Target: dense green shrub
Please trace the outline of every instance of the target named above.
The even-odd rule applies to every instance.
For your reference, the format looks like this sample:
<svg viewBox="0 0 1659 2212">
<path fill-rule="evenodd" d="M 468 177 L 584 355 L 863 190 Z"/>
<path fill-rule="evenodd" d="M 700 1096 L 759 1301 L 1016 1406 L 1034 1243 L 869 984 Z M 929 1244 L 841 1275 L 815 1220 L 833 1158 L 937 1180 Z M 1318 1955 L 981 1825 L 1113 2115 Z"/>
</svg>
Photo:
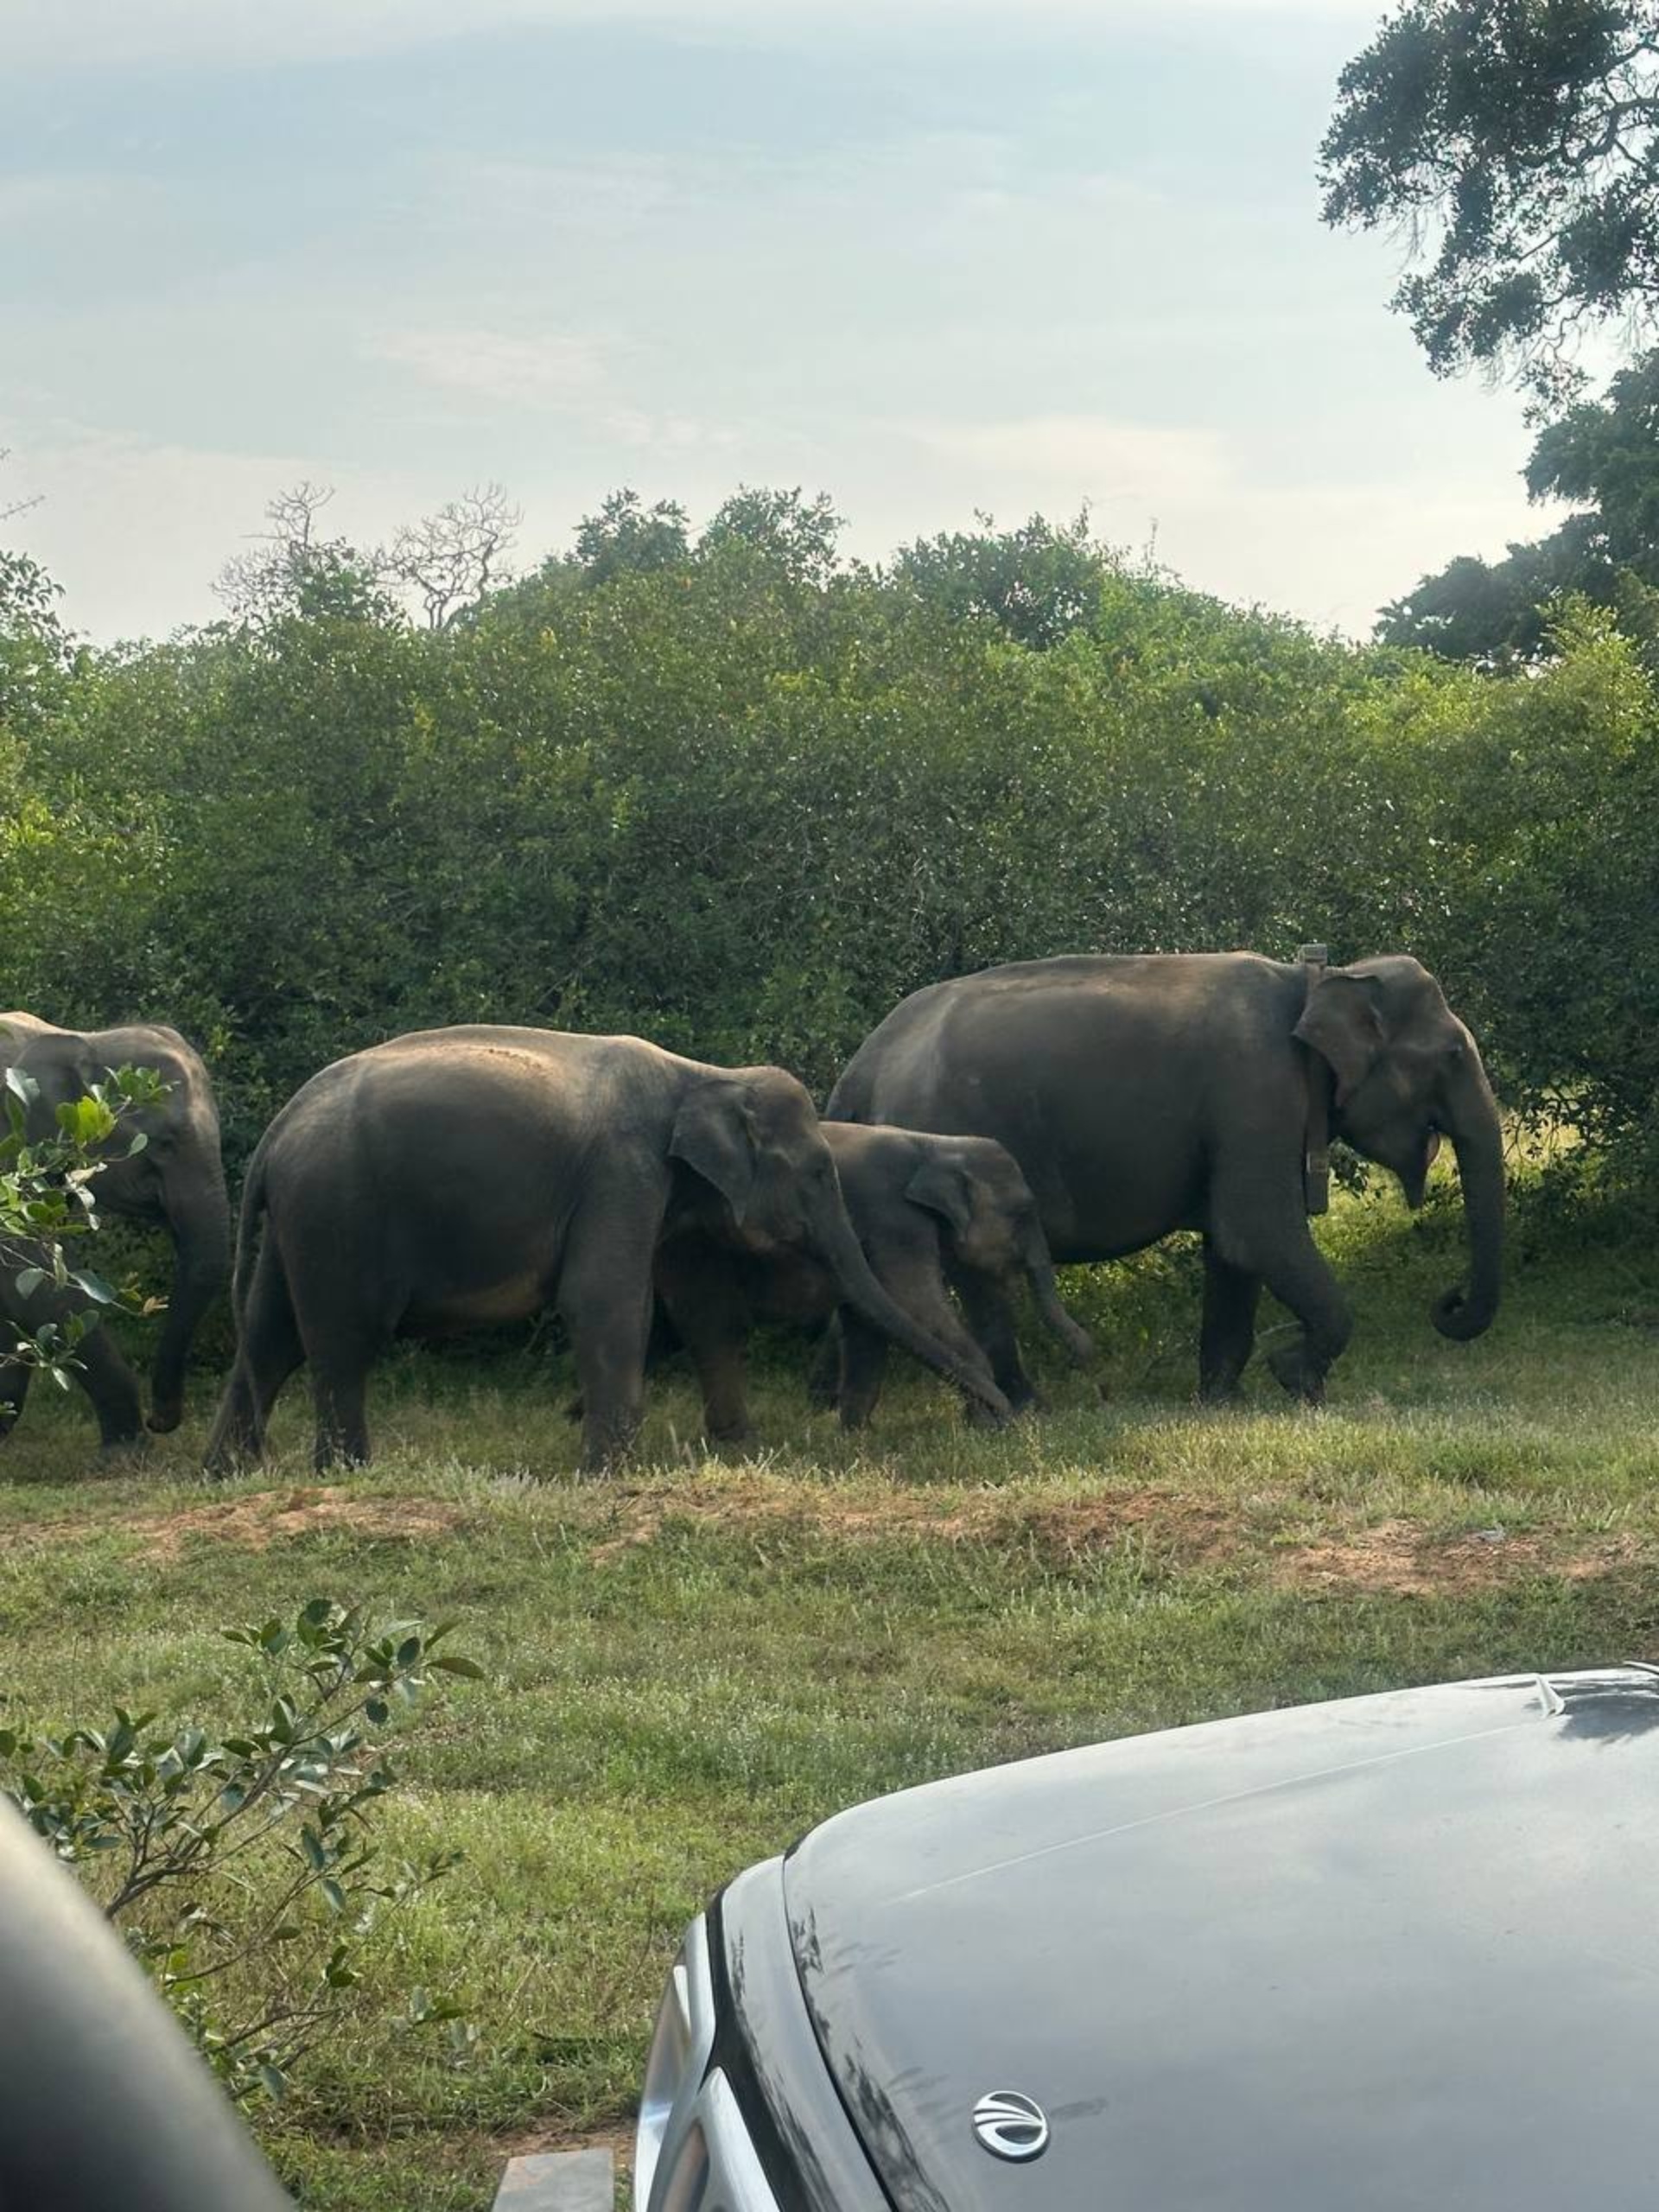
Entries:
<svg viewBox="0 0 1659 2212">
<path fill-rule="evenodd" d="M 1478 1031 L 1511 1103 L 1566 1102 L 1599 1144 L 1644 1158 L 1657 1071 L 1646 1010 L 1659 996 L 1659 936 L 1646 857 L 1659 799 L 1659 711 L 1640 658 L 1605 613 L 1570 612 L 1548 670 L 1502 677 L 1317 636 L 1292 621 L 1227 607 L 1088 545 L 1076 525 L 912 548 L 890 573 L 828 569 L 834 516 L 791 495 L 741 494 L 695 545 L 675 516 L 631 506 L 575 561 L 554 561 L 442 632 L 416 630 L 374 594 L 121 655 L 57 657 L 22 712 L 0 723 L 0 893 L 9 921 L 3 996 L 77 1022 L 145 1014 L 175 1020 L 204 1046 L 221 1081 L 231 1153 L 242 1156 L 274 1106 L 321 1064 L 375 1039 L 425 1024 L 484 1019 L 639 1032 L 714 1060 L 782 1059 L 823 1090 L 850 1049 L 902 993 L 946 972 L 1062 949 L 1251 945 L 1280 955 L 1320 938 L 1341 957 L 1402 947 L 1425 958 Z"/>
</svg>

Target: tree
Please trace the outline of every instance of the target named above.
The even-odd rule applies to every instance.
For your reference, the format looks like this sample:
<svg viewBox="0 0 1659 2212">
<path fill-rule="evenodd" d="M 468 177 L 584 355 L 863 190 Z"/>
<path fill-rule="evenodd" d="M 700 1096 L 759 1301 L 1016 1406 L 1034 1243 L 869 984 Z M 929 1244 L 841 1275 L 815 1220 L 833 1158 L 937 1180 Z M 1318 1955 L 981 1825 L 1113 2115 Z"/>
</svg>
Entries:
<svg viewBox="0 0 1659 2212">
<path fill-rule="evenodd" d="M 501 484 L 493 482 L 468 492 L 416 524 L 401 526 L 378 564 L 385 574 L 415 590 L 429 628 L 443 630 L 474 611 L 492 588 L 503 581 L 505 561 L 523 518 L 522 510 L 510 501 Z"/>
<path fill-rule="evenodd" d="M 722 503 L 702 533 L 697 550 L 702 556 L 718 556 L 723 548 L 745 547 L 767 567 L 778 569 L 790 582 L 822 588 L 836 569 L 837 541 L 843 522 L 827 492 L 805 499 L 799 486 L 786 491 L 743 486 Z"/>
<path fill-rule="evenodd" d="M 1610 563 L 1635 569 L 1649 583 L 1659 583 L 1659 349 L 1655 349 L 1613 378 L 1604 401 L 1580 404 L 1541 431 L 1524 473 L 1529 493 L 1535 499 L 1553 497 L 1591 506 L 1594 511 L 1596 546 Z"/>
<path fill-rule="evenodd" d="M 1338 105 L 1320 149 L 1324 219 L 1333 226 L 1404 226 L 1415 246 L 1438 230 L 1433 262 L 1402 282 L 1392 305 L 1406 315 L 1437 374 L 1479 364 L 1511 369 L 1541 408 L 1555 407 L 1583 386 L 1573 349 L 1584 331 L 1622 319 L 1640 330 L 1659 320 L 1659 0 L 1409 0 L 1340 75 Z"/>
<path fill-rule="evenodd" d="M 918 540 L 896 555 L 893 573 L 951 618 L 988 620 L 1020 643 L 1039 649 L 1050 648 L 1089 618 L 1098 601 L 1107 556 L 1091 538 L 1086 506 L 1071 523 L 1056 527 L 1037 513 L 1017 530 L 997 531 L 992 516 L 978 512 L 979 531 Z"/>
<path fill-rule="evenodd" d="M 378 582 L 378 562 L 341 537 L 322 537 L 317 519 L 335 496 L 333 487 L 304 482 L 274 497 L 264 511 L 271 527 L 257 540 L 264 550 L 236 555 L 224 564 L 213 588 L 238 623 L 259 631 L 289 615 L 383 616 L 389 609 Z"/>
<path fill-rule="evenodd" d="M 690 557 L 687 511 L 675 501 L 661 500 L 647 510 L 636 491 L 625 487 L 607 496 L 597 516 L 585 517 L 577 527 L 574 561 L 593 585 L 602 584 L 624 573 L 649 573 L 683 564 Z"/>
<path fill-rule="evenodd" d="M 1444 658 L 1494 667 L 1539 659 L 1551 650 L 1553 605 L 1569 593 L 1605 607 L 1613 603 L 1619 572 L 1602 558 L 1591 542 L 1590 518 L 1575 517 L 1541 541 L 1510 543 L 1504 559 L 1491 564 L 1478 556 L 1461 556 L 1381 611 L 1373 633 L 1381 643 L 1425 649 Z"/>
<path fill-rule="evenodd" d="M 1647 640 L 1655 634 L 1651 594 L 1659 585 L 1659 349 L 1615 376 L 1603 401 L 1577 404 L 1539 433 L 1524 473 L 1531 498 L 1571 500 L 1583 506 L 1542 540 L 1510 545 L 1507 559 L 1495 564 L 1463 556 L 1382 611 L 1376 634 L 1385 643 L 1422 645 L 1448 658 L 1496 662 L 1510 658 L 1534 660 L 1548 651 L 1555 607 L 1569 594 L 1615 611 L 1630 634 Z"/>
</svg>

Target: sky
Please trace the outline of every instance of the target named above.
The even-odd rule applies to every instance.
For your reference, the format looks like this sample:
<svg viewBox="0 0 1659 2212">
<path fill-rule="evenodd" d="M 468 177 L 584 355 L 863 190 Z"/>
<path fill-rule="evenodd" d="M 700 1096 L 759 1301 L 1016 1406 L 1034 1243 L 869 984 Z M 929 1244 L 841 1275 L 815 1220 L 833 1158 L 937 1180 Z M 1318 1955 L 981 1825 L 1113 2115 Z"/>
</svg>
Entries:
<svg viewBox="0 0 1659 2212">
<path fill-rule="evenodd" d="M 262 530 L 265 502 L 302 480 L 334 487 L 327 527 L 368 545 L 474 486 L 498 480 L 524 510 L 518 565 L 569 550 L 577 522 L 622 485 L 705 517 L 740 483 L 827 490 L 847 520 L 846 550 L 874 560 L 919 535 L 1089 508 L 1099 537 L 1159 559 L 1197 588 L 1363 636 L 1379 607 L 1460 552 L 1490 556 L 1552 526 L 1519 481 L 1530 439 L 1515 393 L 1432 376 L 1389 298 L 1405 264 L 1400 241 L 1330 232 L 1319 222 L 1315 161 L 1342 63 L 1370 42 L 1377 0 L 0 0 L 8 86 L 0 188 L 0 500 L 40 499 L 4 530 L 62 583 L 68 621 L 100 641 L 169 632 L 219 613 L 213 578 Z"/>
</svg>

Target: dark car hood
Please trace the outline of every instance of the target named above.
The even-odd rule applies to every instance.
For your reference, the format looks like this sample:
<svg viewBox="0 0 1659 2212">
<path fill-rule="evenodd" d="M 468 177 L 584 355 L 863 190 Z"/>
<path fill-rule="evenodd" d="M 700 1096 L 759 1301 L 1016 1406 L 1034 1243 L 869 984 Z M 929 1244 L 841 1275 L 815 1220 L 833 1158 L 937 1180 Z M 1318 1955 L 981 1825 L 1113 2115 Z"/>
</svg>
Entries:
<svg viewBox="0 0 1659 2212">
<path fill-rule="evenodd" d="M 1659 1677 L 1632 1668 L 1595 1675 L 1521 1677 L 1355 1700 L 1132 1738 L 939 1783 L 852 1809 L 804 1838 L 784 1869 L 791 1934 L 810 2013 L 840 2094 L 899 2212 L 963 2212 L 981 2206 L 1185 2212 L 1521 2212 L 1524 2207 L 1650 2212 L 1659 2193 Z M 1044 2107 L 1052 2139 L 1039 2159 L 1009 2164 L 981 2148 L 969 2123 L 976 2101 L 991 2090 L 1020 2091 Z"/>
</svg>

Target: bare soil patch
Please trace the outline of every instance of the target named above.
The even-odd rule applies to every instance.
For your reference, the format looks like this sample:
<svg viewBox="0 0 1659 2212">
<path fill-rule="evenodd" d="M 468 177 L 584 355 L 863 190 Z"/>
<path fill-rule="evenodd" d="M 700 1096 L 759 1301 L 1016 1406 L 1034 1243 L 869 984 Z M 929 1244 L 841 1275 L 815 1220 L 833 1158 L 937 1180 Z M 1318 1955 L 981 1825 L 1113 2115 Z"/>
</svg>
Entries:
<svg viewBox="0 0 1659 2212">
<path fill-rule="evenodd" d="M 162 1563 L 174 1560 L 191 1540 L 224 1542 L 254 1550 L 320 1531 L 339 1529 L 370 1537 L 413 1541 L 451 1530 L 465 1517 L 462 1507 L 445 1501 L 397 1497 L 359 1497 L 337 1486 L 316 1485 L 245 1495 L 180 1508 L 166 1513 L 138 1511 L 95 1518 L 77 1516 L 17 1530 L 17 1534 L 41 1542 L 68 1541 L 112 1528 L 139 1538 L 143 1556 Z"/>
<path fill-rule="evenodd" d="M 1407 1520 L 1391 1520 L 1365 1529 L 1298 1547 L 1279 1560 L 1276 1578 L 1283 1583 L 1408 1598 L 1465 1594 L 1530 1575 L 1547 1574 L 1570 1580 L 1586 1580 L 1629 1565 L 1639 1554 L 1636 1540 L 1627 1535 L 1608 1539 L 1584 1551 L 1566 1552 L 1558 1541 L 1497 1528 L 1442 1536 Z"/>
</svg>

